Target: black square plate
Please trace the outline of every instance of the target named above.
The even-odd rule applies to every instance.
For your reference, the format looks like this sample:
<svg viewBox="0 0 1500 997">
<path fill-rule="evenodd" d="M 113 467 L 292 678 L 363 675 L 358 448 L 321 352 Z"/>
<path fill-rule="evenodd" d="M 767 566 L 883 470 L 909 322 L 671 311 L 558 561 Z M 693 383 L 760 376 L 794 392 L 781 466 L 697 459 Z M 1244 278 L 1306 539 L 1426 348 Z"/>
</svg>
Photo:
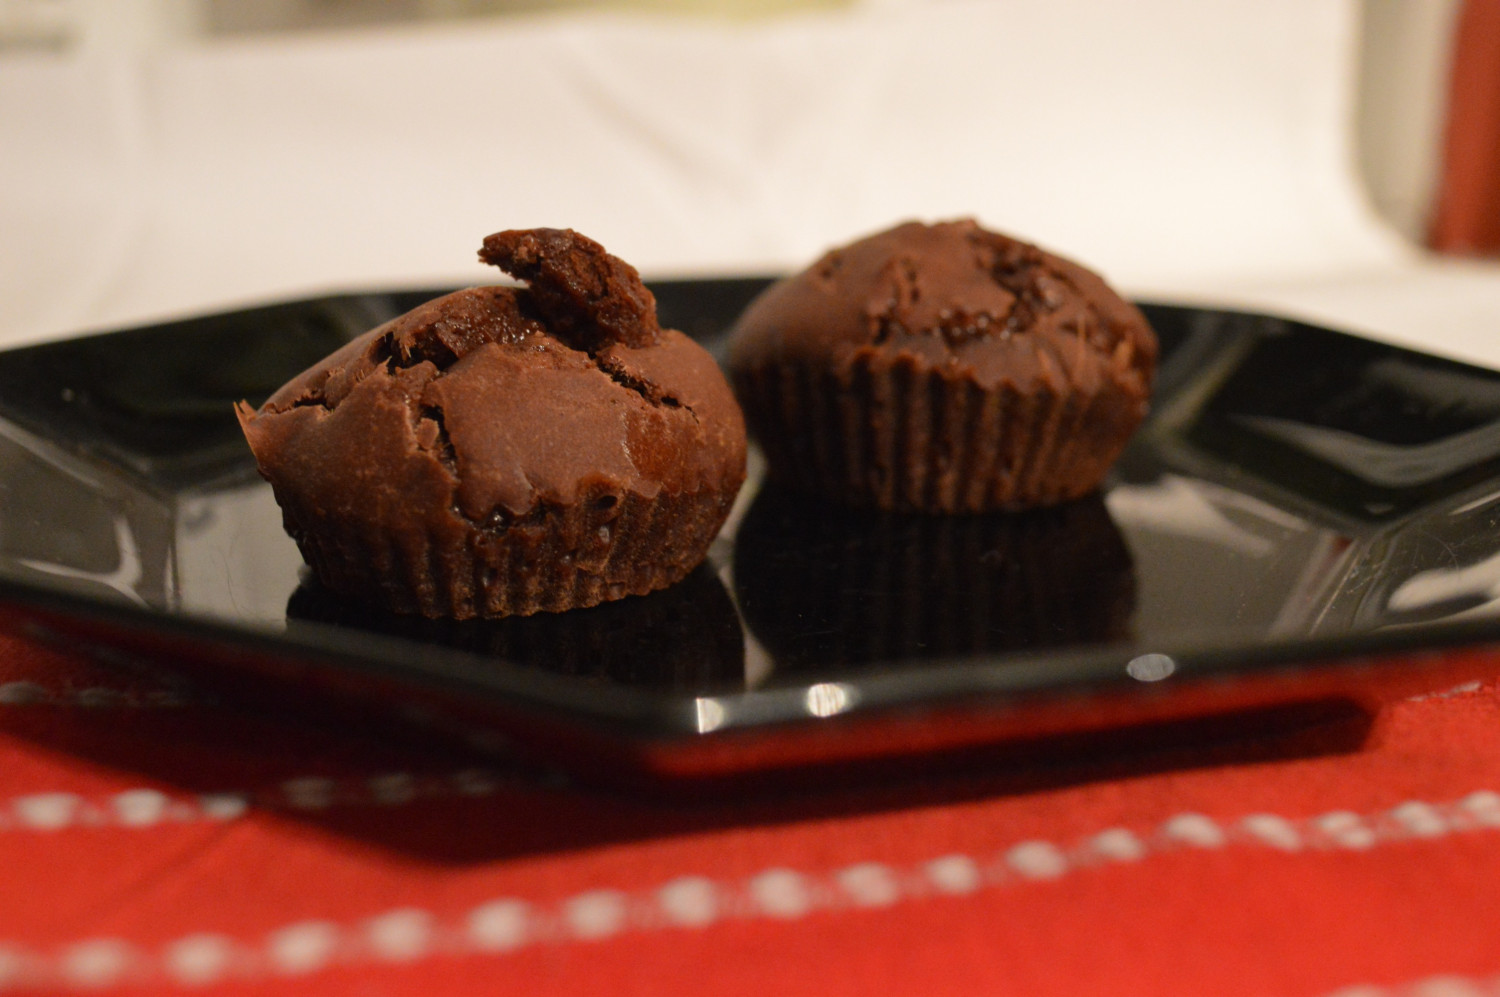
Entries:
<svg viewBox="0 0 1500 997">
<path fill-rule="evenodd" d="M 236 399 L 261 400 L 286 379 L 354 336 L 438 292 L 339 295 L 9 351 L 0 361 L 0 621 L 17 630 L 96 648 L 130 648 L 244 690 L 296 691 L 325 708 L 383 712 L 484 743 L 518 745 L 587 774 L 689 780 L 887 764 L 1108 730 L 1119 731 L 1457 680 L 1470 656 L 1411 652 L 1500 643 L 1500 374 L 1275 317 L 1146 304 L 1164 348 L 1153 412 L 1100 495 L 1032 514 L 937 518 L 850 513 L 763 485 L 754 453 L 751 479 L 707 564 L 671 591 L 556 616 L 459 624 L 391 617 L 337 599 L 308 579 L 230 411 Z M 657 282 L 662 320 L 719 349 L 726 328 L 764 279 Z"/>
</svg>

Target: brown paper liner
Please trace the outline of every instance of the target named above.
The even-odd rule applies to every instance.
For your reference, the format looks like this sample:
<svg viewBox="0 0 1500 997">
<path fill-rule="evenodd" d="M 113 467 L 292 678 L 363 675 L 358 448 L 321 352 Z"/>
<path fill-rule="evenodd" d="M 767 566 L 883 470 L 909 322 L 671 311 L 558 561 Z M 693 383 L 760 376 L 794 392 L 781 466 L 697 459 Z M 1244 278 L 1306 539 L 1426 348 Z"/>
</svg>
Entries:
<svg viewBox="0 0 1500 997">
<path fill-rule="evenodd" d="M 727 513 L 733 497 L 714 490 L 649 498 L 630 493 L 611 503 L 612 496 L 582 496 L 574 506 L 539 505 L 530 515 L 493 528 L 449 525 L 392 533 L 355 522 L 321 521 L 299 508 L 294 498 L 281 496 L 285 525 L 321 583 L 335 592 L 404 614 L 457 619 L 530 615 L 539 612 L 559 612 L 662 589 L 682 579 L 703 560 Z"/>
<path fill-rule="evenodd" d="M 843 503 L 899 511 L 955 513 L 1026 509 L 1069 501 L 1097 489 L 1144 414 L 1139 399 L 1102 377 L 1098 389 L 1041 387 L 1027 393 L 1005 383 L 987 391 L 969 379 L 921 367 L 909 357 L 861 357 L 841 371 L 821 370 L 793 363 L 735 372 L 735 386 L 752 430 L 764 450 L 774 478 Z"/>
</svg>

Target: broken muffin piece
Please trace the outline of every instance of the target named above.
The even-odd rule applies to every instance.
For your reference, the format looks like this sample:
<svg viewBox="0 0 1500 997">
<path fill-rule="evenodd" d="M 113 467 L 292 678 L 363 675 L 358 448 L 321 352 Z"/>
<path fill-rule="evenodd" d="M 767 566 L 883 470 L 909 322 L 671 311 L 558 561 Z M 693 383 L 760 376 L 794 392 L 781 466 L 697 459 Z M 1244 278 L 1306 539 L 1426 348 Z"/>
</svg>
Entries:
<svg viewBox="0 0 1500 997">
<path fill-rule="evenodd" d="M 486 237 L 480 258 L 529 283 L 527 287 L 477 287 L 441 297 L 364 334 L 286 384 L 256 411 L 242 402 L 236 409 L 247 440 L 282 509 L 284 525 L 321 582 L 330 589 L 402 613 L 462 619 L 562 611 L 663 588 L 681 579 L 703 560 L 745 477 L 745 431 L 741 413 L 716 363 L 697 342 L 657 324 L 654 299 L 633 268 L 571 229 L 505 231 Z"/>
</svg>

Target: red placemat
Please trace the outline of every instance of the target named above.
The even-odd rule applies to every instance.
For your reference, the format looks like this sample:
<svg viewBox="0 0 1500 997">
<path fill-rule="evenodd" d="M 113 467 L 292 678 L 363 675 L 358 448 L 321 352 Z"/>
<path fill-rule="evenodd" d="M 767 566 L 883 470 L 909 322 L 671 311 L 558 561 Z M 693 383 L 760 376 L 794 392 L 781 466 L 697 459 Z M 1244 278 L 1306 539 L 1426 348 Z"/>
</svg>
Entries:
<svg viewBox="0 0 1500 997">
<path fill-rule="evenodd" d="M 794 795 L 664 804 L 578 787 L 533 768 L 240 709 L 143 671 L 121 672 L 8 637 L 0 643 L 0 984 L 13 991 L 391 994 L 704 992 L 717 994 L 1000 993 L 1449 995 L 1500 992 L 1500 729 L 1500 694 L 1486 680 L 1395 699 L 1369 715 L 1334 711 L 1289 727 L 1082 760 Z M 1500 676 L 1500 661 L 1469 656 L 1462 671 Z"/>
</svg>

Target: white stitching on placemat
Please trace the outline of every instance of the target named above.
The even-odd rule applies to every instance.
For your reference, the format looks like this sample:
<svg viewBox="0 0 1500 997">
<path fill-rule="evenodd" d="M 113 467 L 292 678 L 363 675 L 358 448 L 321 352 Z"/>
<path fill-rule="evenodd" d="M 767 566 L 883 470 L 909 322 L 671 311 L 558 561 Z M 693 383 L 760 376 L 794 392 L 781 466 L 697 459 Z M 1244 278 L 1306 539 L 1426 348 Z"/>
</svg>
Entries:
<svg viewBox="0 0 1500 997">
<path fill-rule="evenodd" d="M 1421 702 L 1456 698 L 1480 691 L 1484 688 L 1484 682 L 1475 679 L 1443 690 L 1424 693 L 1407 697 L 1406 702 Z"/>
<path fill-rule="evenodd" d="M 1452 974 L 1442 974 L 1394 985 L 1359 984 L 1342 987 L 1324 997 L 1500 997 L 1500 977 L 1481 978 Z"/>
<path fill-rule="evenodd" d="M 173 708 L 210 703 L 212 701 L 186 691 L 167 688 L 141 690 L 119 689 L 99 686 L 59 689 L 50 688 L 32 680 L 13 680 L 0 683 L 0 706 L 36 706 L 73 707 L 89 709 L 146 709 Z"/>
<path fill-rule="evenodd" d="M 700 929 L 724 920 L 795 920 L 818 912 L 887 907 L 916 899 L 968 895 L 980 890 L 1044 883 L 1102 865 L 1128 863 L 1175 852 L 1243 847 L 1294 852 L 1363 850 L 1389 843 L 1430 839 L 1456 833 L 1500 829 L 1500 793 L 1484 789 L 1443 804 L 1412 800 L 1370 815 L 1339 809 L 1299 820 L 1261 812 L 1226 822 L 1195 813 L 1177 814 L 1146 834 L 1111 826 L 1065 844 L 1037 839 L 1015 842 L 985 855 L 946 854 L 907 867 L 869 860 L 819 873 L 777 866 L 733 882 L 688 874 L 641 891 L 597 888 L 545 905 L 510 896 L 492 899 L 448 919 L 418 908 L 397 908 L 351 923 L 310 920 L 283 926 L 256 942 L 208 932 L 192 933 L 153 950 L 116 938 L 83 939 L 48 952 L 0 944 L 0 989 L 41 985 L 84 988 L 165 980 L 194 984 L 308 974 L 339 966 L 414 962 L 428 957 L 506 953 L 529 945 L 597 941 L 633 931 Z M 1393 988 L 1347 987 L 1328 997 L 1469 997 L 1500 993 L 1494 982 L 1436 977 Z"/>
<path fill-rule="evenodd" d="M 447 774 L 422 775 L 400 772 L 350 779 L 337 779 L 315 776 L 292 778 L 270 789 L 192 794 L 170 793 L 150 788 L 133 788 L 106 795 L 86 796 L 70 792 L 38 792 L 0 800 L 0 831 L 56 832 L 74 828 L 118 828 L 142 830 L 164 825 L 200 822 L 219 823 L 243 817 L 252 806 L 264 809 L 313 811 L 346 806 L 397 807 L 425 800 L 489 796 L 508 778 L 499 770 L 467 769 Z"/>
</svg>

